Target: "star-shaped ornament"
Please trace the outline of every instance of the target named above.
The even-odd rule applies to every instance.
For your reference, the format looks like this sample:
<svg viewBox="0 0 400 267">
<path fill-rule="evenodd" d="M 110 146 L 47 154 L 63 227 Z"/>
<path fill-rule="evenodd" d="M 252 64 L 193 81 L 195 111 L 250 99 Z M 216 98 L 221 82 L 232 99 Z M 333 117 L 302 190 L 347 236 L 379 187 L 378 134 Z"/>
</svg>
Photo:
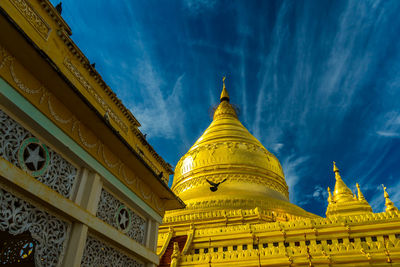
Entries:
<svg viewBox="0 0 400 267">
<path fill-rule="evenodd" d="M 32 163 L 34 167 L 34 171 L 37 171 L 40 163 L 45 161 L 45 157 L 44 159 L 40 154 L 40 146 L 38 145 L 37 144 L 36 148 L 32 149 L 28 146 L 27 148 L 28 152 L 28 156 L 25 160 L 25 164 L 28 163 Z"/>
<path fill-rule="evenodd" d="M 129 221 L 129 220 L 128 216 L 129 218 L 128 212 L 124 209 L 120 211 L 119 216 L 119 224 L 122 229 L 126 229 L 128 225 Z"/>
</svg>

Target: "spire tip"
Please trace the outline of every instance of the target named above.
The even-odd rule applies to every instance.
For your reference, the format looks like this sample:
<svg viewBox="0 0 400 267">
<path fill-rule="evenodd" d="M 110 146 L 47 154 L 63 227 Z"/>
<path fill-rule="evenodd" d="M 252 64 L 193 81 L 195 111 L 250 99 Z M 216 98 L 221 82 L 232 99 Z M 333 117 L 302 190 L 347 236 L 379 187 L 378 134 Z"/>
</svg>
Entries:
<svg viewBox="0 0 400 267">
<path fill-rule="evenodd" d="M 337 162 L 333 161 L 333 170 L 335 173 L 340 171 L 339 170 L 336 165 L 336 163 Z"/>
<path fill-rule="evenodd" d="M 223 83 L 223 89 L 220 96 L 220 102 L 226 101 L 225 100 L 229 102 L 229 95 L 226 89 L 225 82 L 226 77 L 225 75 L 222 79 Z"/>
</svg>

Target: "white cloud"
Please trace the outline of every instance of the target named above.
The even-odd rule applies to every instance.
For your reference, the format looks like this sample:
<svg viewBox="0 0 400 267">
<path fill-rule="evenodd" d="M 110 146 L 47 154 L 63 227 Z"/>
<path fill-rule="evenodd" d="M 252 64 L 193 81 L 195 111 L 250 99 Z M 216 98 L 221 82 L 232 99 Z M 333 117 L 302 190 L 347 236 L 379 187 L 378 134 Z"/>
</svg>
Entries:
<svg viewBox="0 0 400 267">
<path fill-rule="evenodd" d="M 395 132 L 385 131 L 378 131 L 376 132 L 379 136 L 388 137 L 400 137 L 400 134 Z"/>
<path fill-rule="evenodd" d="M 313 192 L 312 196 L 318 200 L 320 200 L 320 198 L 324 198 L 325 196 L 327 199 L 328 194 L 327 194 L 326 190 L 323 189 L 320 185 L 316 185 L 314 188 L 314 192 Z"/>
<path fill-rule="evenodd" d="M 277 143 L 273 145 L 272 148 L 275 153 L 279 153 L 279 151 L 283 148 L 284 144 L 282 143 Z"/>
</svg>

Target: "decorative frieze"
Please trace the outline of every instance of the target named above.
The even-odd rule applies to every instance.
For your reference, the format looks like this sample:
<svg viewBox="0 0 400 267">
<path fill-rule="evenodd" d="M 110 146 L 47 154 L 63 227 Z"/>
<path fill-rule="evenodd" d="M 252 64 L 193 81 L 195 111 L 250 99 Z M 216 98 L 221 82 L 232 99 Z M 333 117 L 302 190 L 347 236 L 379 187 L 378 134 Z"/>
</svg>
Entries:
<svg viewBox="0 0 400 267">
<path fill-rule="evenodd" d="M 147 224 L 145 219 L 140 216 L 131 209 L 125 205 L 111 194 L 104 189 L 102 189 L 98 207 L 96 216 L 122 232 L 139 243 L 144 244 L 145 240 L 146 226 Z"/>
<path fill-rule="evenodd" d="M 70 224 L 57 218 L 25 201 L 2 189 L 0 189 L 0 231 L 4 231 L 14 235 L 19 235 L 28 231 L 35 241 L 34 255 L 35 265 L 38 266 L 60 266 L 62 262 L 65 248 L 69 234 Z M 25 247 L 21 247 L 25 253 L 29 253 L 30 243 Z"/>
<path fill-rule="evenodd" d="M 144 267 L 144 264 L 138 260 L 128 256 L 121 252 L 106 244 L 99 240 L 98 240 L 91 236 L 88 236 L 87 238 L 82 260 L 81 265 L 82 267 L 105 266 Z"/>
<path fill-rule="evenodd" d="M 10 0 L 10 1 L 16 8 L 33 27 L 39 34 L 43 39 L 47 40 L 51 31 L 50 27 L 45 21 L 31 5 L 28 1 L 24 0 Z"/>
<path fill-rule="evenodd" d="M 183 182 L 177 183 L 172 189 L 174 193 L 178 195 L 189 188 L 197 187 L 204 184 L 208 185 L 207 179 L 214 182 L 220 182 L 226 178 L 228 183 L 234 182 L 247 183 L 253 183 L 263 185 L 267 187 L 277 191 L 281 193 L 288 198 L 289 196 L 288 189 L 287 185 L 270 178 L 266 175 L 263 177 L 254 175 L 244 174 L 218 174 L 216 175 L 210 175 L 194 177 L 190 179 L 188 179 Z"/>
<path fill-rule="evenodd" d="M 52 149 L 44 144 L 31 133 L 14 120 L 7 115 L 4 111 L 0 110 L 0 156 L 13 164 L 29 173 L 38 180 L 67 198 L 70 197 L 77 174 L 77 168 L 67 161 L 60 155 Z"/>
</svg>

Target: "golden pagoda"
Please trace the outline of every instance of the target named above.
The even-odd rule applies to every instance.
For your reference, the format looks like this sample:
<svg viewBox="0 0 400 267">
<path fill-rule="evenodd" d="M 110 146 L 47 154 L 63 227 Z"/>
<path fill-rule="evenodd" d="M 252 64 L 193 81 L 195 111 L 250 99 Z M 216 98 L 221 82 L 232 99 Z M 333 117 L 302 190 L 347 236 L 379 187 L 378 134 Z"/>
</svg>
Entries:
<svg viewBox="0 0 400 267">
<path fill-rule="evenodd" d="M 400 222 L 399 213 L 385 190 L 386 212 L 374 214 L 357 183 L 357 195 L 354 195 L 344 182 L 335 163 L 333 169 L 336 181 L 333 194 L 328 187 L 329 196 L 326 219 L 306 211 L 290 202 L 288 188 L 282 168 L 278 159 L 263 146 L 241 123 L 234 108 L 230 103 L 230 98 L 224 82 L 219 104 L 215 111 L 212 122 L 202 135 L 176 165 L 172 191 L 187 204 L 185 208 L 166 212 L 163 223 L 159 228 L 158 253 L 160 257 L 160 266 L 331 266 L 339 265 L 348 266 L 384 265 L 400 267 Z"/>
</svg>

